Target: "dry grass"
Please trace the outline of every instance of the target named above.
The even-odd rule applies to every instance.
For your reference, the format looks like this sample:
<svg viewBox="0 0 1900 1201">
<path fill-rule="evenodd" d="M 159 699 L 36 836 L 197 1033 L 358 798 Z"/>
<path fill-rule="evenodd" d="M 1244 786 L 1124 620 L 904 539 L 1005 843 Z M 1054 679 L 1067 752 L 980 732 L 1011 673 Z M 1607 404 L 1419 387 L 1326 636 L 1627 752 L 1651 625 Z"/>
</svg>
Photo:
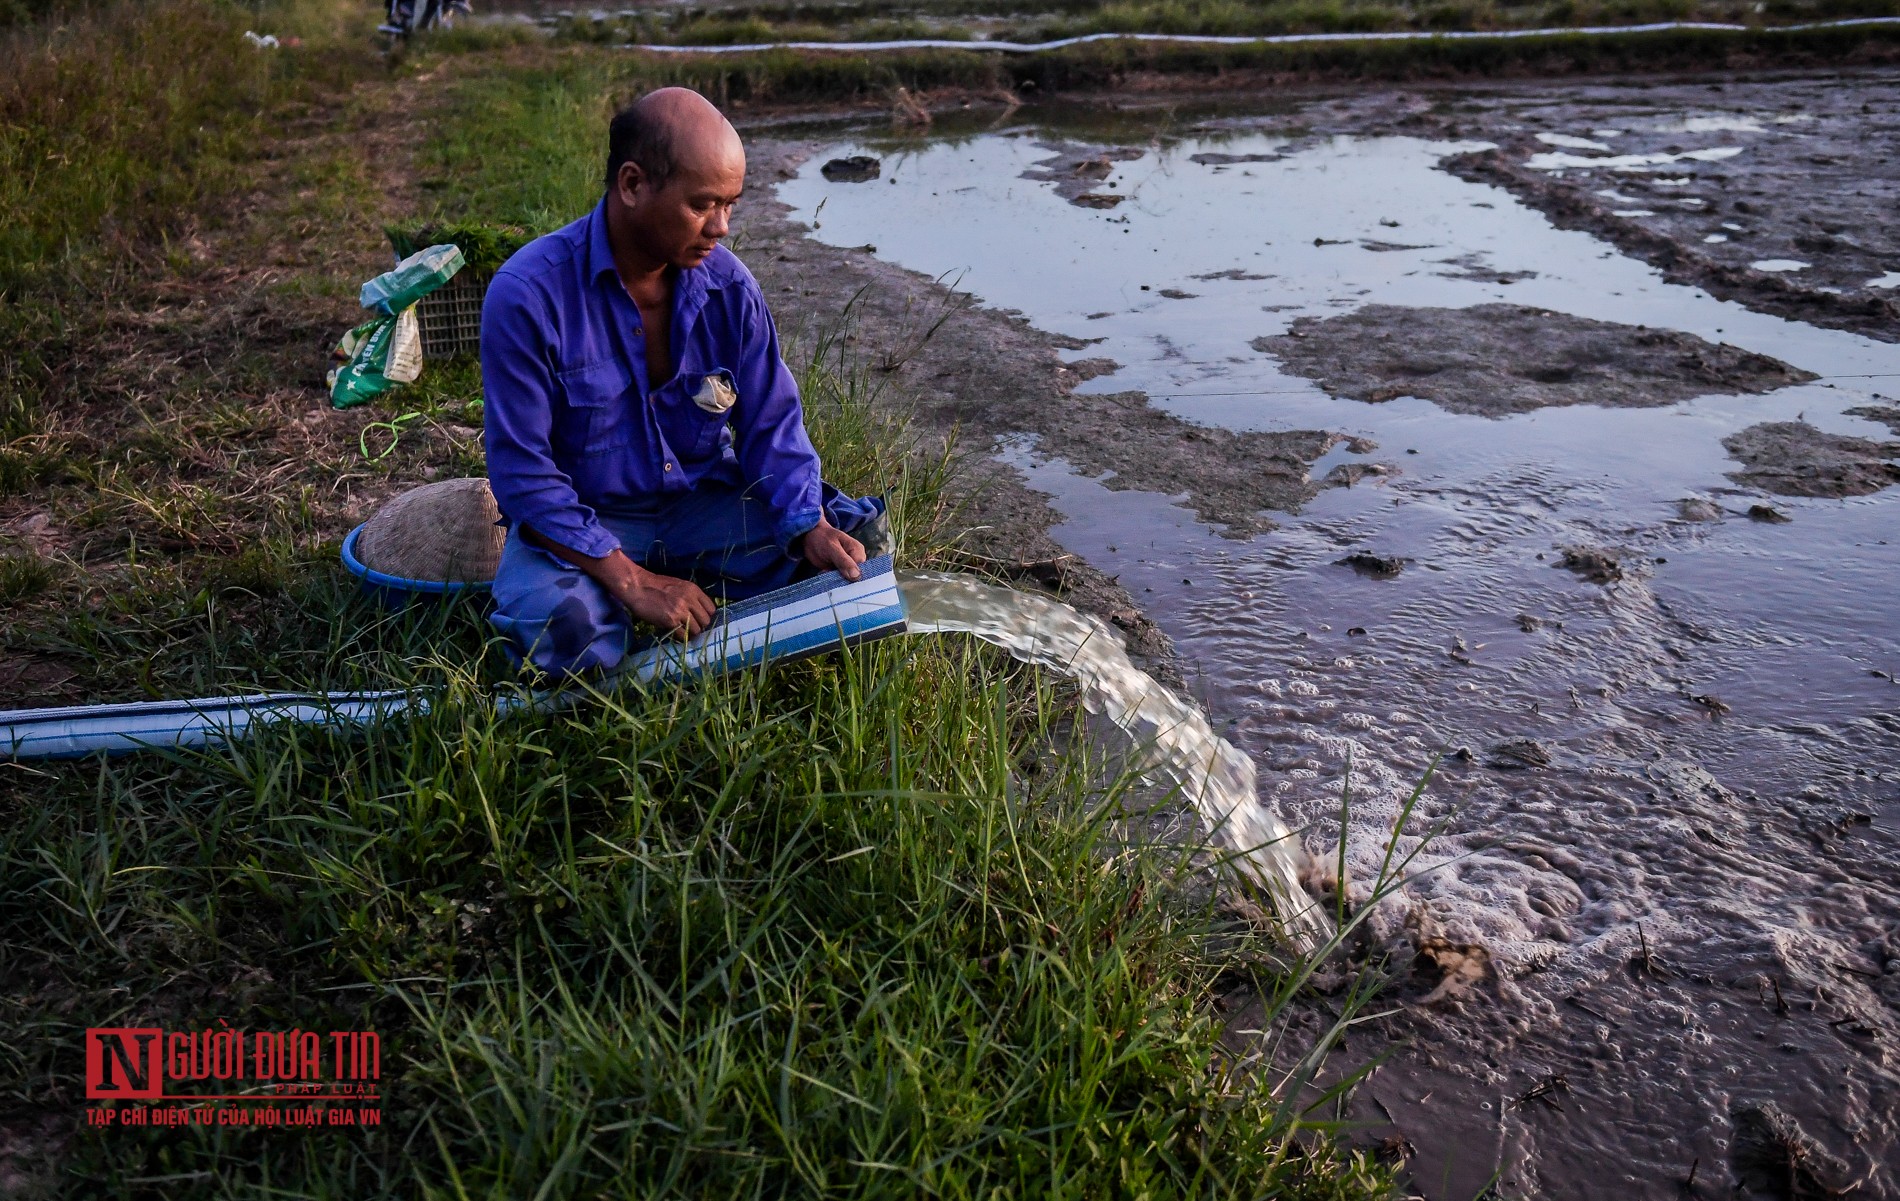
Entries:
<svg viewBox="0 0 1900 1201">
<path fill-rule="evenodd" d="M 427 419 L 408 425 L 394 451 L 371 462 L 361 451 L 361 428 L 389 413 L 330 411 L 321 386 L 329 345 L 360 316 L 355 289 L 389 261 L 381 225 L 414 209 L 411 163 L 420 134 L 416 80 L 392 77 L 367 48 L 371 13 L 340 0 L 306 0 L 274 9 L 282 28 L 304 29 L 312 39 L 276 60 L 232 39 L 257 18 L 199 0 L 168 0 L 147 10 L 107 9 L 74 33 L 17 38 L 7 49 L 26 68 L 7 87 L 10 155 L 105 138 L 36 181 L 7 183 L 29 219 L 15 228 L 9 301 L 0 315 L 0 552 L 43 567 L 17 595 L 0 682 L 0 706 L 125 692 L 125 674 L 73 628 L 153 610 L 125 598 L 166 598 L 172 609 L 199 595 L 229 592 L 239 620 L 258 620 L 276 591 L 331 574 L 335 543 L 382 495 L 440 473 L 479 473 L 479 381 L 469 366 L 441 365 L 400 400 Z M 135 84 L 122 102 L 167 94 L 174 106 L 118 127 L 102 101 L 75 130 L 45 115 L 78 105 L 91 54 L 111 60 L 110 76 Z M 201 72 L 178 72 L 164 62 L 170 37 L 233 77 L 194 93 Z M 150 176 L 132 146 L 167 143 L 174 158 Z M 103 34 L 90 50 L 62 59 L 81 31 Z M 171 127 L 191 120 L 208 128 L 187 138 Z M 73 194 L 93 196 L 91 207 L 66 203 Z"/>
</svg>

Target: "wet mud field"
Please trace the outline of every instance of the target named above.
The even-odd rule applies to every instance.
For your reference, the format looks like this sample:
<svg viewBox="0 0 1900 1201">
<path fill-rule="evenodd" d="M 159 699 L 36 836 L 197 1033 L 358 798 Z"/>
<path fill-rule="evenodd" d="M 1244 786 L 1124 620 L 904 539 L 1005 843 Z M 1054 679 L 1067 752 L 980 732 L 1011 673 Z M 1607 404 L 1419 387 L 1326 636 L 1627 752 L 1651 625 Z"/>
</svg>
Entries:
<svg viewBox="0 0 1900 1201">
<path fill-rule="evenodd" d="M 1355 1032 L 1347 1058 L 1388 1055 L 1354 1104 L 1368 1142 L 1405 1159 L 1422 1195 L 1586 1198 L 1900 1196 L 1900 512 L 1900 144 L 1900 73 L 1568 82 L 979 111 L 920 132 L 839 125 L 750 130 L 754 192 L 735 246 L 768 288 L 784 330 L 851 302 L 864 357 L 918 399 L 919 428 L 974 455 L 969 550 L 1116 622 L 1137 654 L 1188 684 L 1260 771 L 1260 799 L 1302 832 L 1319 894 L 1335 891 L 1344 789 L 1347 895 L 1365 897 L 1393 838 L 1428 869 L 1374 915 L 1367 952 L 1388 960 L 1393 1016 Z M 1398 807 L 1441 752 L 1424 804 L 1395 836 Z M 1247 1045 L 1247 998 L 1229 997 L 1236 1047 Z M 854 155 L 877 160 L 872 174 L 823 168 Z"/>
</svg>

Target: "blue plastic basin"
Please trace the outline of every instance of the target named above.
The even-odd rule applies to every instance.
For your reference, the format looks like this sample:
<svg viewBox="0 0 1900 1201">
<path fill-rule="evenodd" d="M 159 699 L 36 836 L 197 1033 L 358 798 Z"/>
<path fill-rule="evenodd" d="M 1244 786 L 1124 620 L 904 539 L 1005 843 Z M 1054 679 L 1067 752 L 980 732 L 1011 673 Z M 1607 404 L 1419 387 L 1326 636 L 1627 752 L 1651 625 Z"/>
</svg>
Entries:
<svg viewBox="0 0 1900 1201">
<path fill-rule="evenodd" d="M 380 572 L 370 568 L 356 557 L 355 546 L 364 526 L 360 525 L 350 531 L 342 544 L 341 559 L 347 570 L 360 579 L 362 589 L 391 609 L 403 608 L 420 596 L 432 596 L 456 598 L 466 593 L 486 593 L 491 589 L 492 581 L 454 582 L 409 579 Z"/>
</svg>

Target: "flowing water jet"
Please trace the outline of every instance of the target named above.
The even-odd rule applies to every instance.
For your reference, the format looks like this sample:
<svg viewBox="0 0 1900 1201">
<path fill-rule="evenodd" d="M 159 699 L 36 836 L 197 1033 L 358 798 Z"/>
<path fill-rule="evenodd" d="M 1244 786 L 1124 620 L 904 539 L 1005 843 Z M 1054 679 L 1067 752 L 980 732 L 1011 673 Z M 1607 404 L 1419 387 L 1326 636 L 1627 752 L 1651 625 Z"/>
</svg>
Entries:
<svg viewBox="0 0 1900 1201">
<path fill-rule="evenodd" d="M 1086 709 L 1103 716 L 1134 739 L 1137 769 L 1174 787 L 1197 808 L 1214 842 L 1228 852 L 1237 870 L 1271 896 L 1286 934 L 1298 944 L 1319 946 L 1331 933 L 1329 921 L 1298 881 L 1305 852 L 1273 810 L 1258 801 L 1253 760 L 1216 734 L 1201 711 L 1134 665 L 1119 638 L 1100 621 L 1058 601 L 952 574 L 904 571 L 898 575 L 911 633 L 966 633 L 999 647 L 1019 661 L 1060 671 L 1077 681 Z"/>
</svg>

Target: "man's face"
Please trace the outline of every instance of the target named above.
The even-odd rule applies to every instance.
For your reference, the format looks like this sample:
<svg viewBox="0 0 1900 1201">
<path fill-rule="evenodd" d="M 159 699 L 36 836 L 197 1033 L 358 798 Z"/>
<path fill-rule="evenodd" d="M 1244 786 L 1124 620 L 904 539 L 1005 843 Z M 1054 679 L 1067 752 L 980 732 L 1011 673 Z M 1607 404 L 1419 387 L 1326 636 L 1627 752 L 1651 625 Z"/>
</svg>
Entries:
<svg viewBox="0 0 1900 1201">
<path fill-rule="evenodd" d="M 743 191 L 745 168 L 744 152 L 734 141 L 683 155 L 665 186 L 654 189 L 634 163 L 623 164 L 617 183 L 620 200 L 630 216 L 629 227 L 646 255 L 679 269 L 697 266 L 708 257 L 719 240 L 728 235 L 731 211 Z"/>
</svg>

